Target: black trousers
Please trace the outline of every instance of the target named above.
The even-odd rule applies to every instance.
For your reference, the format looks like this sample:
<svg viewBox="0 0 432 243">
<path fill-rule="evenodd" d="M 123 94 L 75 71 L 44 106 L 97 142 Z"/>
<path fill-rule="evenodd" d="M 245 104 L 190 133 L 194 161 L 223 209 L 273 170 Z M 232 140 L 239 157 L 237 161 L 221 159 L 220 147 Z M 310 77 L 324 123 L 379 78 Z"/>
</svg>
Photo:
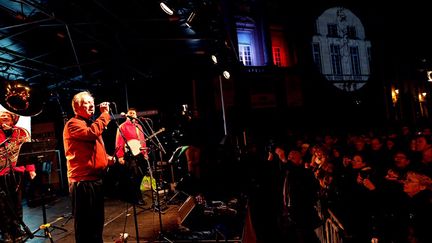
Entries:
<svg viewBox="0 0 432 243">
<path fill-rule="evenodd" d="M 104 212 L 104 198 L 102 180 L 95 181 L 85 181 L 75 182 L 70 184 L 70 190 L 72 197 L 72 207 L 74 218 L 75 239 L 77 243 L 103 243 Z"/>
<path fill-rule="evenodd" d="M 3 233 L 1 234 L 8 233 L 13 236 L 19 233 L 20 226 L 20 222 L 22 222 L 23 211 L 22 206 L 22 192 L 20 187 L 20 183 L 23 175 L 23 173 L 18 172 L 14 172 L 4 175 L 0 176 L 0 231 Z"/>
</svg>

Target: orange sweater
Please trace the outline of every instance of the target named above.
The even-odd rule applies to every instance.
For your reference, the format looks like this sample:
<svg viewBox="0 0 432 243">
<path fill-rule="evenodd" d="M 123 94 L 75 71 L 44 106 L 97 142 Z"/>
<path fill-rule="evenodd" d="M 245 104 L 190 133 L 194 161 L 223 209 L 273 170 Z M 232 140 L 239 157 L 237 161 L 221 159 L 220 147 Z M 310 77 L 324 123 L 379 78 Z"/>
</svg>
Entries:
<svg viewBox="0 0 432 243">
<path fill-rule="evenodd" d="M 65 125 L 63 133 L 64 146 L 67 163 L 67 174 L 69 182 L 90 181 L 100 179 L 104 171 L 108 165 L 108 158 L 102 137 L 102 133 L 110 121 L 110 115 L 107 113 L 103 113 L 93 122 L 90 121 L 78 116 L 70 119 Z"/>
</svg>

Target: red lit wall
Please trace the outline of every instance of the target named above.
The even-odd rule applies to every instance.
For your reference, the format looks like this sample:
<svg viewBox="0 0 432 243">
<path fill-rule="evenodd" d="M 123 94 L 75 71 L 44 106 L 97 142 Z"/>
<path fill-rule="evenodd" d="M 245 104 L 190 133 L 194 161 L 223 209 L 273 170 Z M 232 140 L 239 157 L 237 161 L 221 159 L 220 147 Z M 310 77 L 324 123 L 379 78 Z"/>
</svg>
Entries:
<svg viewBox="0 0 432 243">
<path fill-rule="evenodd" d="M 272 30 L 271 33 L 271 37 L 272 49 L 273 51 L 273 47 L 279 47 L 281 51 L 281 66 L 284 67 L 289 67 L 294 65 L 296 60 L 294 56 L 295 55 L 290 54 L 290 52 L 287 46 L 287 44 L 283 36 L 283 33 L 278 31 Z"/>
</svg>

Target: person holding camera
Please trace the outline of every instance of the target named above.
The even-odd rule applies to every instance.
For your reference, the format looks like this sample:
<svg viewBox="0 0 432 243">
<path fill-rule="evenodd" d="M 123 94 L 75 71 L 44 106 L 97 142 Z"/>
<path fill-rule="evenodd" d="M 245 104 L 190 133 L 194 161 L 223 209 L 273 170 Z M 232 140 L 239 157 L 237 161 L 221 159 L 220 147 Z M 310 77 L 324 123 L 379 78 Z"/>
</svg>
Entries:
<svg viewBox="0 0 432 243">
<path fill-rule="evenodd" d="M 352 236 L 353 242 L 370 242 L 372 237 L 375 237 L 377 232 L 375 232 L 380 205 L 379 179 L 374 169 L 366 160 L 365 156 L 361 153 L 354 153 L 352 157 L 344 159 L 344 164 L 348 165 L 351 170 L 346 170 L 340 185 L 342 189 L 341 193 L 342 217 L 348 233 Z"/>
</svg>

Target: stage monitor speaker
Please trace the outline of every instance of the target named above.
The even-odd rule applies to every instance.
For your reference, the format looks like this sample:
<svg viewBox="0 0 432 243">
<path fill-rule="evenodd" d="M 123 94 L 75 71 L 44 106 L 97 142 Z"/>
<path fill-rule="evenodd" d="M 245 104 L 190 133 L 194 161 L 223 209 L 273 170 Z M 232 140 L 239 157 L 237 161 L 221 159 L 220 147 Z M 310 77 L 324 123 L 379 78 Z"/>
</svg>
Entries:
<svg viewBox="0 0 432 243">
<path fill-rule="evenodd" d="M 206 215 L 204 212 L 204 206 L 196 201 L 195 197 L 189 196 L 181 206 L 178 210 L 178 224 L 182 226 L 187 228 L 192 231 L 197 231 L 208 230 L 212 228 L 213 220 L 212 216 Z"/>
<path fill-rule="evenodd" d="M 178 210 L 178 221 L 179 225 L 183 225 L 188 217 L 196 206 L 196 202 L 194 197 L 190 195 L 180 207 Z"/>
</svg>

